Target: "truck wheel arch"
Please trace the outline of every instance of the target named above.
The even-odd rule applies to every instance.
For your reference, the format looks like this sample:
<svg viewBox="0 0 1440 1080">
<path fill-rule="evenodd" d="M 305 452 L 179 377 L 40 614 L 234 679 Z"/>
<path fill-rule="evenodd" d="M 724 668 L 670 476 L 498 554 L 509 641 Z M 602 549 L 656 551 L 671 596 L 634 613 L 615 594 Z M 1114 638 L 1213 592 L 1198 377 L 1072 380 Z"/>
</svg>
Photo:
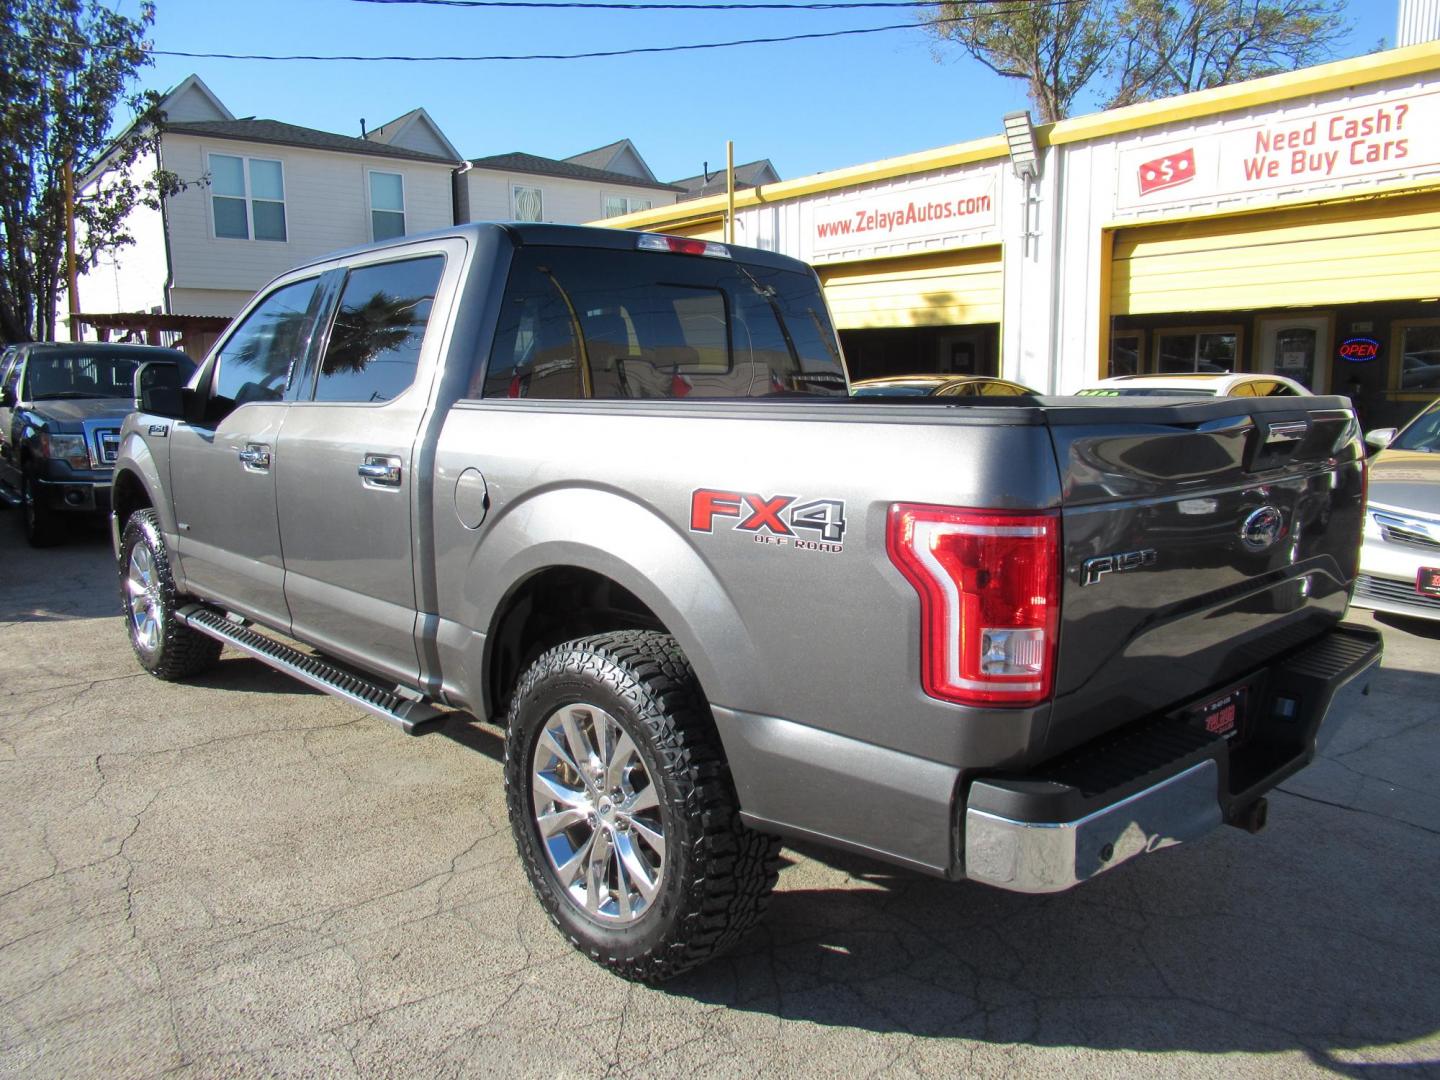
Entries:
<svg viewBox="0 0 1440 1080">
<path fill-rule="evenodd" d="M 575 532 L 577 492 L 569 492 L 563 500 L 533 499 L 529 513 L 505 515 L 487 539 L 487 547 L 503 552 L 496 570 L 478 577 L 493 583 L 492 601 L 478 596 L 480 610 L 488 610 L 483 675 L 484 706 L 489 715 L 496 715 L 528 661 L 554 645 L 592 633 L 626 629 L 660 630 L 674 637 L 688 659 L 709 702 L 734 706 L 742 684 L 756 677 L 759 660 L 742 617 L 710 568 L 683 536 L 651 510 L 610 493 L 591 490 L 583 495 L 604 512 L 585 515 L 588 520 L 604 522 L 603 538 L 593 543 Z M 548 633 L 535 635 L 516 648 L 517 620 L 525 620 L 525 605 L 543 597 L 552 601 L 564 590 L 588 589 L 601 603 L 579 604 L 549 622 Z"/>
</svg>

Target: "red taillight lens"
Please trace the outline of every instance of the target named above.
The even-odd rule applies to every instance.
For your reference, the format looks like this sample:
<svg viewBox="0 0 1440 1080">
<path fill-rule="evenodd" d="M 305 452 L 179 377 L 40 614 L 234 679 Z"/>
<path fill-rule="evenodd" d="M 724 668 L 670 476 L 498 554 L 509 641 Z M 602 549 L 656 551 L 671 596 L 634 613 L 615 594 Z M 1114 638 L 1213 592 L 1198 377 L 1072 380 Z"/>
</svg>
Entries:
<svg viewBox="0 0 1440 1080">
<path fill-rule="evenodd" d="M 665 234 L 641 234 L 638 238 L 636 247 L 640 250 L 724 258 L 731 258 L 731 251 L 726 245 L 708 241 Z"/>
<path fill-rule="evenodd" d="M 1060 543 L 1058 514 L 1013 514 L 926 505 L 897 504 L 889 511 L 887 547 L 891 560 L 917 590 L 921 603 L 922 684 L 927 695 L 966 705 L 1031 705 L 1047 699 L 1052 693 L 1059 621 Z"/>
</svg>

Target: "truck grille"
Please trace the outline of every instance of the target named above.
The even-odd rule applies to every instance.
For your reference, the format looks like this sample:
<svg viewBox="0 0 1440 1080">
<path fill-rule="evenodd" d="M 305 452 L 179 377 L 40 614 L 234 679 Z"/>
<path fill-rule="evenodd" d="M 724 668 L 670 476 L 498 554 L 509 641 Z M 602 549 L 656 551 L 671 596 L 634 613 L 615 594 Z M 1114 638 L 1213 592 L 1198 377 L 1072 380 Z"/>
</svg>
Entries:
<svg viewBox="0 0 1440 1080">
<path fill-rule="evenodd" d="M 117 458 L 120 439 L 118 430 L 114 429 L 98 431 L 96 441 L 99 463 L 113 465 Z"/>
<path fill-rule="evenodd" d="M 1440 597 L 1427 596 L 1417 592 L 1414 582 L 1381 578 L 1366 575 L 1362 575 L 1357 579 L 1355 593 L 1357 597 L 1364 597 L 1394 603 L 1400 603 L 1440 611 Z"/>
<path fill-rule="evenodd" d="M 1372 511 L 1375 522 L 1379 527 L 1384 540 L 1399 544 L 1440 551 L 1440 529 L 1424 522 L 1388 513 Z"/>
</svg>

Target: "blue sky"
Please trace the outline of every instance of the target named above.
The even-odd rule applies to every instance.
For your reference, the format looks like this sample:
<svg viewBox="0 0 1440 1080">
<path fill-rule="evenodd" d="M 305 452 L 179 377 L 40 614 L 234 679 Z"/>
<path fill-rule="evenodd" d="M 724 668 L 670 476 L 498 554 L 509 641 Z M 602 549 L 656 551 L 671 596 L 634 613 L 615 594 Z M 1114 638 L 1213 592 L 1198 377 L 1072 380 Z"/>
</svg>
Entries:
<svg viewBox="0 0 1440 1080">
<path fill-rule="evenodd" d="M 857 37 L 665 55 L 590 60 L 489 63 L 279 63 L 161 57 L 143 75 L 145 86 L 163 90 L 196 71 L 238 117 L 254 115 L 358 136 L 362 116 L 373 127 L 423 105 L 467 158 L 520 150 L 561 158 L 628 136 L 663 181 L 723 166 L 725 139 L 735 139 L 737 162 L 768 156 L 786 179 L 998 133 L 1003 113 L 1027 106 L 1023 86 L 937 45 L 919 28 Z M 159 0 L 153 39 L 157 49 L 234 52 L 395 54 L 564 52 L 723 40 L 900 23 L 915 17 L 904 9 L 848 12 L 652 12 L 481 10 L 364 3 L 357 0 L 247 0 L 237 5 L 205 0 Z M 1346 56 L 1370 52 L 1380 39 L 1394 40 L 1397 0 L 1349 0 Z M 139 0 L 116 0 L 119 10 L 134 15 Z"/>
</svg>

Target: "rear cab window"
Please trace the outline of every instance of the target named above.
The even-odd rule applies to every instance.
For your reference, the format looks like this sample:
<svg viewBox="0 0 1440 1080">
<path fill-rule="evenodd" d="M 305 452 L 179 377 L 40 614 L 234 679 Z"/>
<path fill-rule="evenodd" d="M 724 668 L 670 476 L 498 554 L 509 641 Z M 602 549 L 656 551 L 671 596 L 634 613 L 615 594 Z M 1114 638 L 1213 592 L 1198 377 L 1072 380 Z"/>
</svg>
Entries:
<svg viewBox="0 0 1440 1080">
<path fill-rule="evenodd" d="M 779 395 L 844 396 L 848 390 L 836 340 L 817 281 L 807 273 L 710 257 L 621 250 L 534 246 L 519 249 L 512 264 L 493 350 L 471 387 L 471 397 L 561 399 L 740 398 Z"/>
</svg>

